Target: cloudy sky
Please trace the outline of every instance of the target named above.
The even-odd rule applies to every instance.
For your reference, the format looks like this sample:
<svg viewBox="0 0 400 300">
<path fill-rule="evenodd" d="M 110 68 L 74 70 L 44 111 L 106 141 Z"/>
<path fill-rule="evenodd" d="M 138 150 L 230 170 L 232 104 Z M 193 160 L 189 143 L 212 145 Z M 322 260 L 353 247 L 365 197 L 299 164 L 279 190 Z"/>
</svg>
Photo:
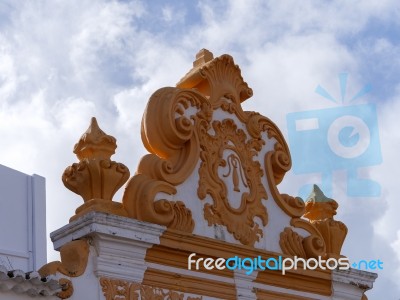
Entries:
<svg viewBox="0 0 400 300">
<path fill-rule="evenodd" d="M 31 174 L 36 173 L 47 178 L 47 227 L 48 233 L 66 224 L 83 200 L 63 187 L 60 176 L 66 167 L 76 161 L 71 149 L 87 127 L 92 116 L 96 116 L 102 129 L 117 138 L 118 148 L 114 160 L 125 163 L 134 172 L 139 159 L 145 152 L 140 139 L 141 116 L 150 95 L 162 86 L 174 86 L 191 67 L 194 56 L 201 48 L 207 48 L 217 56 L 226 53 L 231 54 L 242 69 L 242 75 L 253 89 L 255 95 L 244 104 L 245 109 L 259 111 L 276 122 L 288 140 L 287 114 L 319 110 L 318 116 L 325 120 L 329 109 L 343 108 L 342 98 L 347 106 L 368 103 L 376 108 L 377 123 L 366 123 L 370 130 L 379 133 L 379 140 L 373 140 L 380 152 L 381 161 L 367 160 L 351 169 L 360 177 L 373 179 L 381 188 L 375 196 L 353 197 L 347 191 L 348 170 L 332 167 L 332 194 L 340 206 L 337 218 L 348 224 L 349 232 L 343 251 L 353 261 L 364 259 L 379 259 L 384 262 L 384 269 L 377 271 L 379 275 L 373 292 L 368 293 L 370 299 L 400 299 L 400 235 L 399 166 L 400 134 L 398 128 L 400 109 L 400 8 L 397 0 L 335 1 L 121 1 L 84 0 L 75 1 L 22 1 L 2 0 L 0 6 L 0 164 Z M 281 191 L 295 195 L 304 184 L 322 181 L 320 173 L 298 174 L 291 172 L 280 186 Z M 353 103 L 348 101 L 368 84 L 373 88 Z M 355 146 L 363 133 L 348 136 L 348 147 Z M 337 103 L 330 101 L 314 91 L 321 86 Z M 49 240 L 48 255 L 50 260 L 58 259 Z M 342 90 L 338 74 L 347 74 L 346 90 L 342 76 Z M 358 108 L 350 108 L 350 114 L 358 114 Z"/>
</svg>

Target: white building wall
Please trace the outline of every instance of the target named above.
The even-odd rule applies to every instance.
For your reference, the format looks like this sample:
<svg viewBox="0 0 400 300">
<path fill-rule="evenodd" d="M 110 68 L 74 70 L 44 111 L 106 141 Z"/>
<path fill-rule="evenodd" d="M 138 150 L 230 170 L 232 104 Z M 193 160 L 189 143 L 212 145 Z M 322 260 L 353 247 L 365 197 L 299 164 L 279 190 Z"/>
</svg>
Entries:
<svg viewBox="0 0 400 300">
<path fill-rule="evenodd" d="M 46 207 L 45 180 L 43 177 L 36 175 L 31 176 L 17 171 L 1 165 L 0 166 L 0 264 L 10 270 L 19 269 L 25 271 L 33 271 L 38 269 L 45 264 L 47 259 L 46 246 Z"/>
</svg>

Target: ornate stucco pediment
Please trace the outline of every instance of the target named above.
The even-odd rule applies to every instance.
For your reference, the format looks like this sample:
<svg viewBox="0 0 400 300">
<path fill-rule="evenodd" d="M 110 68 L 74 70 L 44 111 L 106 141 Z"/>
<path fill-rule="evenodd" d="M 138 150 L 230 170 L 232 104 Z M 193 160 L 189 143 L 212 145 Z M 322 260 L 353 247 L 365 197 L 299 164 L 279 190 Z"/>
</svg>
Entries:
<svg viewBox="0 0 400 300">
<path fill-rule="evenodd" d="M 150 98 L 142 119 L 141 136 L 144 145 L 149 153 L 141 159 L 134 176 L 129 179 L 121 203 L 112 201 L 113 195 L 129 178 L 129 169 L 122 164 L 111 160 L 116 148 L 116 139 L 102 131 L 94 119 L 73 150 L 80 161 L 65 169 L 62 179 L 67 188 L 82 196 L 84 204 L 77 209 L 72 221 L 91 211 L 105 212 L 162 225 L 173 230 L 279 253 L 304 257 L 329 256 L 336 257 L 340 255 L 340 250 L 347 231 L 345 225 L 332 219 L 338 204 L 331 199 L 324 204 L 312 198 L 307 205 L 299 198 L 279 193 L 277 186 L 291 166 L 291 158 L 287 144 L 279 128 L 268 118 L 254 111 L 243 111 L 241 103 L 252 96 L 252 90 L 243 79 L 240 69 L 229 54 L 214 58 L 210 51 L 203 49 L 197 55 L 193 67 L 180 81 L 176 87 L 165 87 L 156 91 Z"/>
<path fill-rule="evenodd" d="M 149 153 L 141 158 L 135 174 L 129 179 L 130 172 L 126 166 L 111 159 L 117 147 L 115 138 L 101 130 L 95 118 L 74 147 L 74 151 L 79 161 L 66 168 L 62 177 L 65 186 L 83 198 L 83 203 L 76 211 L 69 224 L 51 234 L 55 249 L 60 251 L 61 261 L 48 263 L 38 271 L 43 278 L 54 274 L 58 279 L 59 298 L 84 299 L 322 299 L 336 299 L 351 289 L 353 298 L 371 288 L 376 275 L 358 270 L 335 270 L 320 267 L 310 268 L 293 268 L 282 271 L 274 268 L 261 268 L 252 258 L 279 261 L 284 257 L 313 258 L 320 256 L 328 262 L 329 258 L 343 259 L 340 253 L 348 228 L 334 218 L 338 204 L 333 199 L 327 198 L 316 185 L 307 201 L 279 192 L 277 187 L 291 166 L 290 152 L 281 132 L 270 119 L 256 112 L 243 110 L 241 103 L 252 96 L 252 91 L 242 77 L 240 69 L 228 54 L 214 59 L 210 51 L 202 50 L 197 55 L 193 67 L 175 87 L 165 87 L 158 90 L 151 96 L 143 116 L 141 130 L 142 141 Z M 241 258 L 236 268 L 219 268 L 216 261 Z M 113 201 L 113 196 L 127 181 L 121 202 Z M 215 268 L 207 266 L 209 261 L 215 261 Z"/>
<path fill-rule="evenodd" d="M 123 198 L 123 205 L 130 217 L 167 226 L 169 228 L 226 241 L 287 254 L 311 257 L 326 254 L 325 242 L 317 227 L 302 217 L 305 211 L 305 205 L 302 199 L 279 193 L 277 186 L 291 166 L 290 152 L 282 134 L 277 126 L 268 118 L 256 112 L 243 110 L 241 103 L 252 96 L 252 91 L 242 77 L 240 70 L 229 54 L 214 58 L 210 51 L 203 49 L 197 55 L 193 67 L 180 81 L 176 87 L 167 87 L 157 90 L 150 98 L 142 119 L 141 136 L 146 149 L 150 152 L 141 159 L 135 175 L 129 180 Z"/>
</svg>

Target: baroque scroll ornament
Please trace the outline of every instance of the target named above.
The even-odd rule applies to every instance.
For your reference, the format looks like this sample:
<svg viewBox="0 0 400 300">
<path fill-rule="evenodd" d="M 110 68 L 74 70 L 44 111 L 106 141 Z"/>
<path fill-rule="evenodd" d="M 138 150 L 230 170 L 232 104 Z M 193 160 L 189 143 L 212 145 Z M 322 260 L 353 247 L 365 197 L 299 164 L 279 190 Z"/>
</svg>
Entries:
<svg viewBox="0 0 400 300">
<path fill-rule="evenodd" d="M 196 226 L 191 209 L 187 208 L 190 201 L 203 201 L 203 215 L 209 226 L 225 226 L 235 239 L 245 245 L 253 246 L 264 235 L 261 226 L 268 226 L 268 213 L 263 201 L 267 199 L 266 185 L 268 185 L 271 196 L 281 210 L 291 218 L 291 226 L 300 228 L 310 233 L 301 246 L 308 255 L 314 256 L 324 252 L 325 246 L 322 238 L 317 229 L 307 221 L 300 219 L 305 209 L 304 202 L 297 198 L 279 193 L 277 186 L 291 166 L 291 160 L 288 147 L 280 130 L 271 120 L 255 112 L 243 111 L 241 103 L 252 96 L 252 91 L 242 77 L 240 69 L 229 55 L 223 55 L 214 59 L 210 51 L 203 49 L 197 55 L 193 67 L 181 80 L 176 87 L 161 88 L 151 96 L 142 119 L 141 135 L 144 146 L 150 153 L 141 159 L 135 175 L 129 180 L 123 198 L 123 205 L 129 216 L 141 220 L 164 225 L 169 228 L 190 233 L 194 231 Z M 180 189 L 194 173 L 198 173 L 197 195 L 200 199 L 186 198 L 188 194 L 180 193 Z M 173 195 L 174 201 L 165 199 Z"/>
<path fill-rule="evenodd" d="M 261 132 L 264 128 L 260 121 L 264 120 L 257 113 L 243 111 L 239 103 L 249 97 L 252 93 L 240 74 L 240 70 L 233 62 L 230 56 L 226 55 L 213 60 L 214 64 L 202 69 L 202 76 L 209 76 L 212 83 L 211 94 L 203 93 L 197 89 L 175 88 L 163 88 L 155 92 L 150 99 L 142 121 L 142 141 L 151 154 L 142 158 L 135 176 L 129 181 L 123 199 L 124 207 L 132 217 L 160 224 L 183 231 L 192 232 L 195 225 L 191 215 L 183 201 L 169 201 L 165 199 L 155 200 L 157 193 L 176 194 L 178 185 L 184 182 L 194 171 L 200 159 L 199 178 L 197 193 L 201 201 L 210 196 L 213 202 L 204 204 L 204 216 L 209 226 L 222 225 L 242 244 L 253 245 L 263 234 L 254 218 L 259 217 L 263 226 L 267 225 L 268 219 L 266 208 L 262 203 L 262 199 L 267 199 L 267 193 L 260 179 L 264 174 L 260 162 L 254 159 L 265 143 L 261 136 Z M 221 110 L 233 116 L 220 121 L 214 117 L 215 110 Z M 229 198 L 230 189 L 237 194 L 240 204 L 234 208 Z M 232 178 L 233 186 L 227 184 Z M 225 174 L 218 174 L 226 170 Z"/>
</svg>

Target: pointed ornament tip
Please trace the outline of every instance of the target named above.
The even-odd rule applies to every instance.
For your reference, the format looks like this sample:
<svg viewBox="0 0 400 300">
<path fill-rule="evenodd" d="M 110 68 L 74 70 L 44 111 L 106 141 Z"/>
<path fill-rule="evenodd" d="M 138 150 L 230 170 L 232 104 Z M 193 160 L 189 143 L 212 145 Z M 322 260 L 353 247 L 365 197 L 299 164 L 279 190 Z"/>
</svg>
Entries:
<svg viewBox="0 0 400 300">
<path fill-rule="evenodd" d="M 81 137 L 77 144 L 75 144 L 73 152 L 77 155 L 78 159 L 81 160 L 87 158 L 94 159 L 92 158 L 101 159 L 109 159 L 114 154 L 117 147 L 115 138 L 111 136 L 106 134 L 99 126 L 96 118 L 92 116 L 90 124 L 87 130 Z"/>
<path fill-rule="evenodd" d="M 314 184 L 311 192 L 306 201 L 321 202 L 330 202 L 334 201 L 334 200 L 326 196 L 323 192 L 319 187 L 318 185 Z"/>
<path fill-rule="evenodd" d="M 336 210 L 338 207 L 338 203 L 333 199 L 326 197 L 322 191 L 318 186 L 314 184 L 313 189 L 310 194 L 305 203 L 305 213 L 303 216 L 311 220 L 319 220 L 327 218 L 333 218 L 334 215 L 336 215 Z"/>
</svg>

